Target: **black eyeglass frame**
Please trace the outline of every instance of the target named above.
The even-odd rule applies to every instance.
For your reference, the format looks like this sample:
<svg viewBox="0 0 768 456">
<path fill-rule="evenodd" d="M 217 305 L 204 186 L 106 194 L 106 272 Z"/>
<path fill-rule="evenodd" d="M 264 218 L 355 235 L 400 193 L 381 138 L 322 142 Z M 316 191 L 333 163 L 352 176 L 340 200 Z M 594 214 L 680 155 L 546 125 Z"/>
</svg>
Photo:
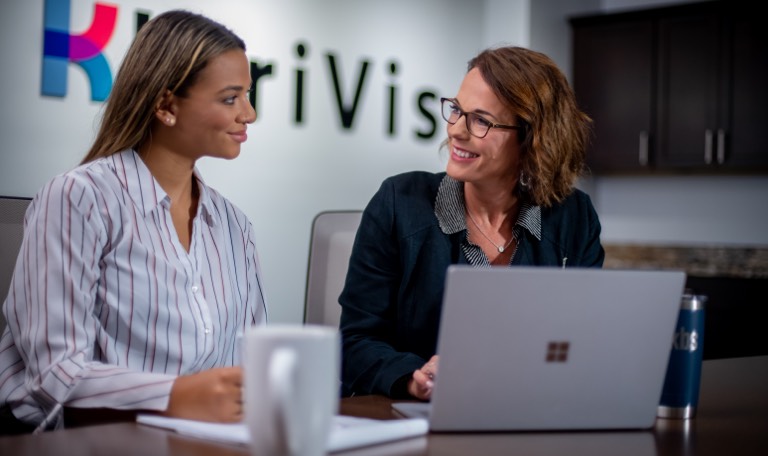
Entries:
<svg viewBox="0 0 768 456">
<path fill-rule="evenodd" d="M 461 119 L 462 115 L 465 119 L 467 131 L 474 136 L 479 138 L 483 138 L 487 135 L 491 128 L 522 130 L 524 131 L 524 127 L 517 125 L 506 125 L 492 122 L 479 114 L 463 111 L 455 98 L 449 98 L 441 97 L 441 115 L 445 121 L 452 125 L 456 124 Z M 488 126 L 483 136 L 473 133 L 471 126 L 470 128 L 469 115 L 481 119 L 488 124 Z M 447 101 L 453 104 L 459 112 L 459 116 L 452 122 L 447 118 L 446 118 L 444 105 Z"/>
</svg>

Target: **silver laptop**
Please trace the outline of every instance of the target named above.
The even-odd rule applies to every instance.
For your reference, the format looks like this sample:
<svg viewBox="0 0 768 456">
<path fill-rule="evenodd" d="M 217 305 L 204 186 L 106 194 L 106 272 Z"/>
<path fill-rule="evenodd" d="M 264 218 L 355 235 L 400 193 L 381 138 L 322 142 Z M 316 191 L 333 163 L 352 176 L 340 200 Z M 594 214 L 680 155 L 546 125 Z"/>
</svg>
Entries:
<svg viewBox="0 0 768 456">
<path fill-rule="evenodd" d="M 476 268 L 465 265 L 455 265 L 448 268 L 438 343 L 439 367 L 431 402 L 394 402 L 393 409 L 406 416 L 427 416 L 431 431 L 502 431 L 632 429 L 650 428 L 654 424 L 686 278 L 684 271 L 670 271 L 529 267 L 499 268 Z"/>
</svg>

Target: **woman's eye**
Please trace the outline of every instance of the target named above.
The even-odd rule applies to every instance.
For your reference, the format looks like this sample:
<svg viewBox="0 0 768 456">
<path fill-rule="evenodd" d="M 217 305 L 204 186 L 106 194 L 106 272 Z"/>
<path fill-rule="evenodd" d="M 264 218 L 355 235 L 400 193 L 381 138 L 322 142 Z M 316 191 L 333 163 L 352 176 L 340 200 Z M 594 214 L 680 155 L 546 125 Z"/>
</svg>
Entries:
<svg viewBox="0 0 768 456">
<path fill-rule="evenodd" d="M 230 97 L 226 98 L 222 101 L 226 104 L 230 105 L 234 104 L 237 97 L 235 96 Z"/>
<path fill-rule="evenodd" d="M 484 127 L 488 127 L 492 124 L 489 121 L 479 116 L 475 115 L 473 121 L 473 122 L 479 126 Z"/>
</svg>

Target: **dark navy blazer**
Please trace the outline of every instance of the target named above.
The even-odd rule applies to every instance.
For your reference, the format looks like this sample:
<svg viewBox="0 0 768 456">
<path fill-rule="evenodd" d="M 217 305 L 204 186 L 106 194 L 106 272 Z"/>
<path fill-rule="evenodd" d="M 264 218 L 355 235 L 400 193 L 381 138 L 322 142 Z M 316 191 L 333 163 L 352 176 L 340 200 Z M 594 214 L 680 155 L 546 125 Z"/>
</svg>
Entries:
<svg viewBox="0 0 768 456">
<path fill-rule="evenodd" d="M 342 395 L 381 394 L 395 398 L 407 395 L 404 386 L 411 373 L 422 366 L 436 351 L 437 337 L 446 269 L 451 264 L 468 263 L 460 246 L 466 235 L 466 229 L 449 235 L 442 231 L 435 213 L 435 199 L 444 174 L 415 171 L 387 178 L 365 208 L 352 250 L 346 282 L 339 300 L 342 307 L 340 326 L 343 347 L 342 368 Z M 600 242 L 600 221 L 588 195 L 577 189 L 560 204 L 550 208 L 541 208 L 541 241 L 527 231 L 520 237 L 511 265 L 562 266 L 563 258 L 567 256 L 567 267 L 602 267 L 605 253 Z"/>
</svg>

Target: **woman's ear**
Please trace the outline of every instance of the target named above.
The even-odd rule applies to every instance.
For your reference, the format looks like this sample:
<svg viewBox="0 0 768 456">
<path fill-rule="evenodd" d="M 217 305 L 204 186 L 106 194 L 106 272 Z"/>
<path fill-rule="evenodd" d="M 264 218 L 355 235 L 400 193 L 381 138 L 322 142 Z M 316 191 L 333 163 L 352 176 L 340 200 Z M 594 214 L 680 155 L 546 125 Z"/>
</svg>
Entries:
<svg viewBox="0 0 768 456">
<path fill-rule="evenodd" d="M 174 96 L 168 89 L 166 91 L 161 99 L 156 106 L 155 111 L 155 117 L 163 124 L 169 127 L 171 127 L 175 125 L 176 120 L 174 100 Z"/>
</svg>

